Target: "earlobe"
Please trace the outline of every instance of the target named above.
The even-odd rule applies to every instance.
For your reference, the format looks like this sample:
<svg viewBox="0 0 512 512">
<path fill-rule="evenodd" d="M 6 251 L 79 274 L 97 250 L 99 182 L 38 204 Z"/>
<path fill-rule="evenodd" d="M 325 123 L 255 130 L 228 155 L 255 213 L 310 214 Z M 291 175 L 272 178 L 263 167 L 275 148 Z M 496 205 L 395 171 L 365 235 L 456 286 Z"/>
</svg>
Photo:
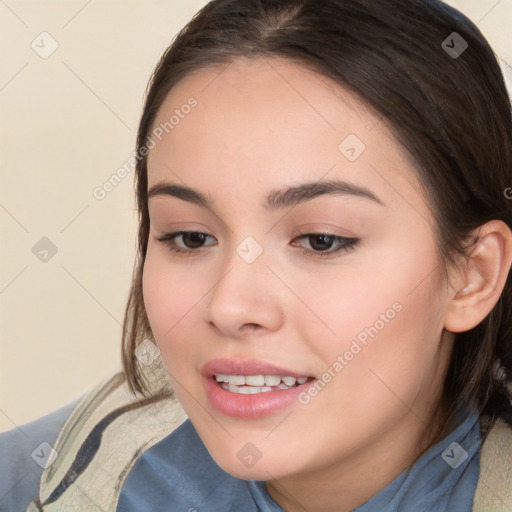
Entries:
<svg viewBox="0 0 512 512">
<path fill-rule="evenodd" d="M 459 286 L 447 305 L 444 324 L 445 329 L 451 332 L 462 332 L 470 330 L 481 322 L 489 313 L 498 301 L 505 285 L 512 261 L 512 233 L 510 229 L 503 221 L 493 220 L 480 227 L 475 233 L 477 237 L 475 243 L 469 250 L 460 276 L 458 280 Z"/>
</svg>

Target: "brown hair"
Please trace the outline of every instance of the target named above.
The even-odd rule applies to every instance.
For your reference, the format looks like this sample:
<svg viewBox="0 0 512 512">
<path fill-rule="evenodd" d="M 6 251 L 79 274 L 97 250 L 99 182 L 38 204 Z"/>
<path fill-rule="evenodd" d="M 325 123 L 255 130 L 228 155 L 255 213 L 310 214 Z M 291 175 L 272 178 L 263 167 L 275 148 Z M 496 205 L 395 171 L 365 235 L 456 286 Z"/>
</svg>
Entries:
<svg viewBox="0 0 512 512">
<path fill-rule="evenodd" d="M 182 29 L 162 56 L 150 80 L 137 137 L 137 151 L 144 147 L 158 111 L 170 90 L 189 73 L 207 66 L 227 64 L 237 57 L 280 57 L 289 59 L 332 80 L 356 94 L 382 116 L 415 164 L 418 176 L 437 223 L 436 241 L 443 266 L 456 262 L 454 256 L 464 254 L 469 233 L 491 219 L 500 219 L 512 228 L 512 205 L 503 192 L 511 185 L 512 151 L 512 126 L 510 100 L 496 57 L 478 28 L 458 11 L 436 0 L 213 0 L 198 12 L 187 26 Z M 447 411 L 447 424 L 466 402 L 492 418 L 503 417 L 512 425 L 512 415 L 506 383 L 512 378 L 512 294 L 510 273 L 504 291 L 491 313 L 475 328 L 456 335 L 453 353 L 446 377 L 440 408 Z M 139 216 L 138 253 L 124 321 L 122 349 L 123 367 L 132 391 L 146 393 L 146 387 L 137 366 L 134 350 L 145 337 L 152 337 L 144 306 L 142 291 L 142 271 L 148 242 L 149 220 L 147 201 L 147 157 L 140 157 L 135 176 Z M 447 39 L 453 47 L 453 31 L 469 44 L 461 55 L 450 55 L 442 45 Z"/>
</svg>

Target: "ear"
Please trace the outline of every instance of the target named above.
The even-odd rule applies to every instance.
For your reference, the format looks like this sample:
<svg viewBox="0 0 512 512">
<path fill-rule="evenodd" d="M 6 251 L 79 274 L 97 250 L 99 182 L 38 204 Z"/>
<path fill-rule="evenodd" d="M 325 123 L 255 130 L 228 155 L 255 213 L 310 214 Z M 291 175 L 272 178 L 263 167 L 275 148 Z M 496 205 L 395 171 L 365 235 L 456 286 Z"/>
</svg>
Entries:
<svg viewBox="0 0 512 512">
<path fill-rule="evenodd" d="M 452 291 L 452 296 L 447 305 L 444 321 L 444 328 L 453 333 L 468 331 L 480 323 L 490 312 L 498 301 L 505 285 L 512 261 L 512 233 L 510 229 L 503 221 L 493 220 L 481 226 L 473 233 L 476 240 L 473 246 L 469 250 L 467 256 L 459 268 L 459 273 Z"/>
</svg>

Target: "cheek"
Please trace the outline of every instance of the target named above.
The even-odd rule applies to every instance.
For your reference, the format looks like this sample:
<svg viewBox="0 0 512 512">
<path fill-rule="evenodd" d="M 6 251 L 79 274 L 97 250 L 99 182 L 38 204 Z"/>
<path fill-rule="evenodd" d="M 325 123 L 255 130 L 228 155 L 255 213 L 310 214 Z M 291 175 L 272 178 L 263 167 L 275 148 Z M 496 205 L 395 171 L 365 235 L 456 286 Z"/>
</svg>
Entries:
<svg viewBox="0 0 512 512">
<path fill-rule="evenodd" d="M 144 302 L 149 322 L 159 348 L 164 351 L 168 343 L 165 341 L 171 339 L 187 325 L 186 321 L 187 315 L 193 314 L 192 308 L 199 306 L 201 294 L 194 282 L 194 278 L 187 275 L 187 273 L 179 272 L 155 250 L 149 247 L 144 266 L 142 282 Z"/>
<path fill-rule="evenodd" d="M 396 249 L 396 244 L 388 242 L 384 248 L 380 247 L 378 251 L 362 251 L 349 257 L 340 265 L 320 267 L 314 270 L 314 279 L 311 272 L 304 272 L 297 275 L 294 281 L 294 292 L 302 300 L 293 314 L 293 320 L 300 324 L 300 330 L 307 334 L 303 339 L 311 340 L 312 346 L 327 354 L 336 354 L 349 349 L 352 340 L 357 339 L 363 343 L 376 337 L 381 338 L 393 323 L 396 327 L 402 324 L 404 315 L 415 314 L 424 307 L 429 300 L 411 292 L 417 283 L 422 280 L 431 269 L 428 262 L 421 264 L 407 248 L 402 249 L 407 257 L 401 256 L 401 251 Z M 411 313 L 404 314 L 401 310 L 406 310 Z"/>
<path fill-rule="evenodd" d="M 429 378 L 429 372 L 433 374 L 442 330 L 443 304 L 435 246 L 424 242 L 430 240 L 425 233 L 423 238 L 407 242 L 399 240 L 380 246 L 379 254 L 369 252 L 355 264 L 333 271 L 324 279 L 306 278 L 300 286 L 304 293 L 304 300 L 315 314 L 295 317 L 301 321 L 301 330 L 309 334 L 304 339 L 310 340 L 310 348 L 323 363 L 325 370 L 335 374 L 338 385 L 345 389 L 353 389 L 359 400 L 366 396 L 369 401 L 374 401 L 371 395 L 382 397 L 392 392 L 386 389 L 386 384 L 400 396 L 412 397 L 423 380 Z M 376 387 L 380 388 L 379 392 L 373 393 Z"/>
<path fill-rule="evenodd" d="M 197 338 L 197 309 L 201 304 L 200 299 L 206 292 L 206 288 L 201 294 L 194 277 L 189 276 L 187 272 L 179 271 L 162 255 L 148 248 L 142 279 L 144 304 L 149 322 L 156 344 L 160 351 L 162 359 L 171 383 L 180 401 L 184 404 L 188 404 L 188 392 L 192 391 L 199 383 L 190 381 L 191 372 L 187 370 L 193 362 L 194 352 L 190 350 L 190 340 Z M 182 386 L 186 382 L 187 393 L 182 393 Z M 195 396 L 197 390 L 193 392 Z"/>
</svg>

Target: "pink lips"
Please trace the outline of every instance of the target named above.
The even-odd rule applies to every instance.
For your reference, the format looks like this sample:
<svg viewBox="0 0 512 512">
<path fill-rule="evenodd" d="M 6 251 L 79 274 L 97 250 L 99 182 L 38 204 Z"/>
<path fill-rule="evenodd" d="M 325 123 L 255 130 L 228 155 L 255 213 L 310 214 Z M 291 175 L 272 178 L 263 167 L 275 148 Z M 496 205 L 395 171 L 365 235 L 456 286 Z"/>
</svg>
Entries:
<svg viewBox="0 0 512 512">
<path fill-rule="evenodd" d="M 300 374 L 291 370 L 287 369 L 267 363 L 255 360 L 235 360 L 224 358 L 222 359 L 214 359 L 205 364 L 202 369 L 202 374 L 210 378 L 214 374 L 243 375 L 272 375 L 289 376 L 297 378 L 309 376 L 306 374 Z"/>
<path fill-rule="evenodd" d="M 298 396 L 312 384 L 313 378 L 301 385 L 285 390 L 278 390 L 252 394 L 242 394 L 234 393 L 224 390 L 216 380 L 214 374 L 241 375 L 270 375 L 289 376 L 297 378 L 310 376 L 292 371 L 278 366 L 255 360 L 214 359 L 209 362 L 202 367 L 203 382 L 209 401 L 216 410 L 227 416 L 248 419 L 256 419 L 271 415 L 298 402 Z"/>
</svg>

